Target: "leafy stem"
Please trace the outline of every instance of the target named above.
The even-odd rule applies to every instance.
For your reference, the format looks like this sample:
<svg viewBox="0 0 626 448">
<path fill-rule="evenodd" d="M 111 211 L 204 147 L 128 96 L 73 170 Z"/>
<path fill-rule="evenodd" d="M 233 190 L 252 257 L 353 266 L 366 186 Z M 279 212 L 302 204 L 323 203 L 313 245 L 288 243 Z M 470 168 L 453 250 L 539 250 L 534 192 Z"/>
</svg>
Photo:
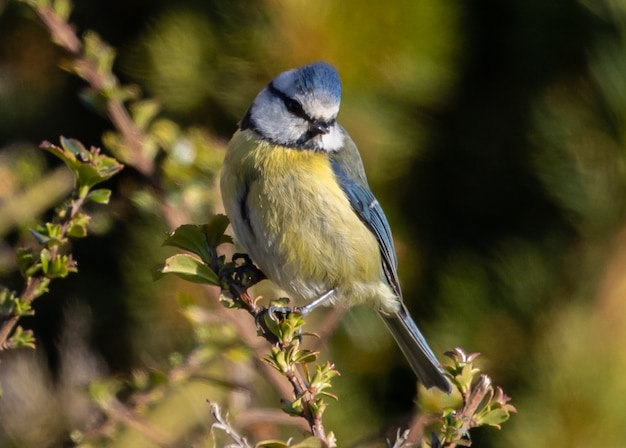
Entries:
<svg viewBox="0 0 626 448">
<path fill-rule="evenodd" d="M 233 242 L 224 232 L 230 222 L 224 215 L 217 215 L 205 226 L 186 225 L 178 227 L 164 243 L 189 252 L 176 254 L 168 258 L 156 275 L 158 278 L 169 273 L 190 281 L 220 286 L 229 295 L 222 295 L 220 302 L 226 307 L 245 310 L 252 316 L 257 326 L 258 334 L 271 344 L 270 353 L 263 358 L 264 362 L 282 375 L 291 385 L 293 397 L 283 402 L 283 410 L 289 415 L 305 418 L 313 436 L 324 447 L 336 447 L 336 441 L 332 432 L 326 432 L 321 418 L 327 406 L 325 398 L 337 398 L 327 392 L 331 385 L 331 379 L 339 374 L 332 363 L 317 364 L 318 352 L 301 348 L 305 320 L 302 315 L 288 307 L 287 299 L 279 299 L 270 303 L 268 307 L 261 306 L 248 294 L 248 288 L 266 278 L 245 254 L 235 254 L 230 262 L 226 262 L 223 256 L 218 256 L 216 248 L 219 244 Z M 271 446 L 260 442 L 257 446 Z"/>
<path fill-rule="evenodd" d="M 62 251 L 71 237 L 78 238 L 86 236 L 89 217 L 81 211 L 83 205 L 89 201 L 105 204 L 109 201 L 110 191 L 105 189 L 92 190 L 95 185 L 108 179 L 124 167 L 114 159 L 100 154 L 100 149 L 92 147 L 89 151 L 78 141 L 61 137 L 61 147 L 45 142 L 41 143 L 41 148 L 50 152 L 62 160 L 74 173 L 76 180 L 75 196 L 66 204 L 58 208 L 53 220 L 39 226 L 31 231 L 39 246 L 38 250 L 26 249 L 18 249 L 18 265 L 26 283 L 19 295 L 4 289 L 0 290 L 0 351 L 18 347 L 34 347 L 35 340 L 31 332 L 16 326 L 20 317 L 33 314 L 31 303 L 38 297 L 47 292 L 50 281 L 55 278 L 65 278 L 69 273 L 77 271 L 76 264 L 71 254 L 66 254 Z"/>
<path fill-rule="evenodd" d="M 143 147 L 144 134 L 134 121 L 125 105 L 124 101 L 137 95 L 136 89 L 121 86 L 118 79 L 112 72 L 112 68 L 116 52 L 93 32 L 87 32 L 81 41 L 68 19 L 72 8 L 70 0 L 21 0 L 33 8 L 50 33 L 54 42 L 68 52 L 71 60 L 63 67 L 85 80 L 91 87 L 86 95 L 95 104 L 104 102 L 104 108 L 108 116 L 122 137 L 122 144 L 116 148 L 115 155 L 124 162 L 134 167 L 144 175 L 149 176 L 154 172 L 154 160 Z"/>
<path fill-rule="evenodd" d="M 471 446 L 472 442 L 469 436 L 469 429 L 481 426 L 491 426 L 500 429 L 500 424 L 508 420 L 511 413 L 517 412 L 515 407 L 509 403 L 510 399 L 498 386 L 494 387 L 490 377 L 484 374 L 479 374 L 480 370 L 473 365 L 479 353 L 466 354 L 460 347 L 445 354 L 450 360 L 445 367 L 446 372 L 452 383 L 461 394 L 463 404 L 458 408 L 450 408 L 444 410 L 441 417 L 442 425 L 438 435 L 433 435 L 430 445 L 433 448 L 455 448 L 459 446 Z"/>
</svg>

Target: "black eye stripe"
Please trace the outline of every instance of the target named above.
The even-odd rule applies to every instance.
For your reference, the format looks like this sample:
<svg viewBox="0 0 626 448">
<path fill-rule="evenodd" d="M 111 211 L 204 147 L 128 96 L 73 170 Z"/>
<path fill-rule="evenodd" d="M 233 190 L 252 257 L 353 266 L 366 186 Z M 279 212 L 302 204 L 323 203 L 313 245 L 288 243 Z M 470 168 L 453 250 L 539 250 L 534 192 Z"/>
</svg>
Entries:
<svg viewBox="0 0 626 448">
<path fill-rule="evenodd" d="M 283 92 L 277 89 L 272 82 L 268 87 L 271 93 L 280 98 L 284 103 L 288 111 L 293 114 L 309 122 L 313 122 L 314 121 L 303 109 L 301 104 L 296 100 L 288 96 Z"/>
<path fill-rule="evenodd" d="M 303 110 L 302 105 L 297 101 L 293 99 L 289 98 L 286 98 L 283 100 L 288 110 L 292 113 L 299 116 L 306 115 Z"/>
</svg>

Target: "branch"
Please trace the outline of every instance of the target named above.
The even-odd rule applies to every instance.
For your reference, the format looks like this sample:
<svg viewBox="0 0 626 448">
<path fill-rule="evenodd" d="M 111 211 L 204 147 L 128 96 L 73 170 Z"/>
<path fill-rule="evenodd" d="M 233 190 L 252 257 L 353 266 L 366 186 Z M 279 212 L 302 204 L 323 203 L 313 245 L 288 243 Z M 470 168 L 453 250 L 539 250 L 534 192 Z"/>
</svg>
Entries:
<svg viewBox="0 0 626 448">
<path fill-rule="evenodd" d="M 124 146 L 128 149 L 128 154 L 117 154 L 124 162 L 134 167 L 148 178 L 154 173 L 154 161 L 147 154 L 143 147 L 145 136 L 133 120 L 123 101 L 123 89 L 117 77 L 112 73 L 111 68 L 113 60 L 113 50 L 103 42 L 93 33 L 88 34 L 86 43 L 77 37 L 74 27 L 68 23 L 65 8 L 62 13 L 59 7 L 54 7 L 64 2 L 30 1 L 31 5 L 58 45 L 68 52 L 71 59 L 70 70 L 87 82 L 98 95 L 106 99 L 106 108 L 108 116 L 115 127 L 121 134 Z"/>
<path fill-rule="evenodd" d="M 94 147 L 88 150 L 78 141 L 61 137 L 61 148 L 45 141 L 39 146 L 60 158 L 72 170 L 76 180 L 76 188 L 68 205 L 57 210 L 55 218 L 31 232 L 39 244 L 39 252 L 22 249 L 18 251 L 18 263 L 21 273 L 25 280 L 25 284 L 20 294 L 16 295 L 4 289 L 0 290 L 0 351 L 21 346 L 34 347 L 34 338 L 31 331 L 24 331 L 16 326 L 20 317 L 33 314 L 31 304 L 38 297 L 47 292 L 48 285 L 53 278 L 65 278 L 69 273 L 77 271 L 75 262 L 70 254 L 67 255 L 60 253 L 71 237 L 78 238 L 86 236 L 89 217 L 80 211 L 85 201 L 93 201 L 103 204 L 108 203 L 110 191 L 105 189 L 91 190 L 94 186 L 118 173 L 124 167 L 114 159 L 100 154 L 99 149 Z"/>
<path fill-rule="evenodd" d="M 288 299 L 281 299 L 271 302 L 269 307 L 260 307 L 248 292 L 248 288 L 266 278 L 246 254 L 234 254 L 231 262 L 225 262 L 223 257 L 217 255 L 217 246 L 223 243 L 232 243 L 232 239 L 224 233 L 230 222 L 224 215 L 217 215 L 209 223 L 202 226 L 186 225 L 180 227 L 168 237 L 164 244 L 182 249 L 191 254 L 179 253 L 166 259 L 156 278 L 171 273 L 188 281 L 218 285 L 225 291 L 229 293 L 229 297 L 222 296 L 220 300 L 225 307 L 244 310 L 252 316 L 257 329 L 257 334 L 271 344 L 270 353 L 262 358 L 265 364 L 287 379 L 291 388 L 290 399 L 283 401 L 283 410 L 290 415 L 305 418 L 314 437 L 327 447 L 335 446 L 336 442 L 333 433 L 327 433 L 321 419 L 327 405 L 325 397 L 336 398 L 326 391 L 331 385 L 331 379 L 338 374 L 332 363 L 316 364 L 318 352 L 301 348 L 304 320 L 298 309 L 288 308 Z M 237 326 L 241 329 L 240 321 Z M 256 345 L 250 341 L 251 346 Z"/>
<path fill-rule="evenodd" d="M 253 448 L 248 443 L 246 439 L 238 434 L 230 425 L 226 418 L 221 416 L 221 409 L 217 403 L 209 402 L 211 409 L 211 413 L 217 422 L 212 425 L 212 429 L 220 429 L 226 433 L 236 444 L 235 446 L 238 448 Z"/>
<path fill-rule="evenodd" d="M 455 387 L 461 394 L 463 403 L 460 409 L 445 409 L 441 417 L 442 426 L 438 434 L 433 434 L 431 445 L 434 448 L 455 448 L 459 446 L 472 446 L 469 437 L 469 430 L 481 426 L 492 426 L 499 429 L 501 424 L 509 419 L 511 414 L 517 412 L 515 407 L 509 403 L 510 398 L 504 394 L 501 388 L 492 386 L 491 378 L 484 374 L 478 375 L 480 371 L 474 366 L 473 362 L 479 355 L 478 353 L 466 354 L 461 348 L 456 348 L 452 351 L 445 354 L 452 362 L 444 366 L 446 373 Z"/>
<path fill-rule="evenodd" d="M 286 378 L 292 387 L 294 399 L 284 405 L 284 409 L 287 413 L 304 418 L 307 422 L 314 437 L 323 442 L 324 446 L 330 447 L 335 445 L 334 435 L 325 431 L 322 418 L 326 405 L 318 394 L 330 386 L 330 379 L 338 373 L 332 364 L 316 365 L 316 374 L 311 375 L 306 365 L 317 359 L 317 352 L 300 349 L 301 339 L 301 330 L 304 324 L 302 316 L 292 309 L 285 309 L 282 303 L 265 308 L 257 306 L 247 293 L 248 282 L 243 283 L 241 279 L 249 279 L 251 270 L 255 277 L 257 269 L 248 258 L 244 256 L 244 262 L 233 268 L 224 269 L 223 278 L 235 301 L 253 317 L 259 329 L 259 336 L 263 337 L 272 345 L 271 354 L 262 359 Z"/>
</svg>

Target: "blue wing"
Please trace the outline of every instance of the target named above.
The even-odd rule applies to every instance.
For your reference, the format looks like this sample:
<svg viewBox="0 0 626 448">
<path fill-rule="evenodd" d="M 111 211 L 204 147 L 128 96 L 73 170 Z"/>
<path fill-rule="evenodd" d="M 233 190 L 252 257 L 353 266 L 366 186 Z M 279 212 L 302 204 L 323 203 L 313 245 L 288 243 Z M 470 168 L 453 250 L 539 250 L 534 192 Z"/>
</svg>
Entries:
<svg viewBox="0 0 626 448">
<path fill-rule="evenodd" d="M 356 147 L 348 135 L 346 133 L 346 141 L 343 149 L 330 155 L 331 165 L 334 173 L 340 186 L 346 195 L 354 211 L 375 236 L 378 242 L 382 258 L 384 273 L 387 281 L 398 297 L 402 297 L 397 271 L 397 260 L 390 227 L 386 217 L 380 205 L 371 191 L 367 182 L 361 158 Z"/>
<path fill-rule="evenodd" d="M 388 283 L 396 295 L 401 299 L 401 291 L 397 274 L 397 260 L 390 228 L 386 217 L 380 205 L 369 188 L 360 156 L 356 147 L 347 134 L 343 149 L 330 155 L 331 165 L 338 182 L 349 200 L 351 206 L 355 212 L 376 237 L 381 253 L 383 272 Z M 435 386 L 449 394 L 451 390 L 450 384 L 442 372 L 437 359 L 403 303 L 397 313 L 390 315 L 379 313 L 416 374 L 427 387 Z"/>
</svg>

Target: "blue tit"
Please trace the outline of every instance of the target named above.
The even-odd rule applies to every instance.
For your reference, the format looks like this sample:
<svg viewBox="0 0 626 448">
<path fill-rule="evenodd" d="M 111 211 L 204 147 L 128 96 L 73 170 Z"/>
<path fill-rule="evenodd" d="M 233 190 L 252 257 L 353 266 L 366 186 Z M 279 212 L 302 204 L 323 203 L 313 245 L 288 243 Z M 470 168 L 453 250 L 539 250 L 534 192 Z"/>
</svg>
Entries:
<svg viewBox="0 0 626 448">
<path fill-rule="evenodd" d="M 341 83 L 336 69 L 324 62 L 316 62 L 279 74 L 259 93 L 243 118 L 229 144 L 221 175 L 221 192 L 225 208 L 238 241 L 267 276 L 293 298 L 300 301 L 343 306 L 365 304 L 374 308 L 382 318 L 418 377 L 426 387 L 436 387 L 449 393 L 451 388 L 436 358 L 405 307 L 397 273 L 397 260 L 389 224 L 380 205 L 369 188 L 361 158 L 355 144 L 337 120 L 340 105 Z"/>
</svg>

